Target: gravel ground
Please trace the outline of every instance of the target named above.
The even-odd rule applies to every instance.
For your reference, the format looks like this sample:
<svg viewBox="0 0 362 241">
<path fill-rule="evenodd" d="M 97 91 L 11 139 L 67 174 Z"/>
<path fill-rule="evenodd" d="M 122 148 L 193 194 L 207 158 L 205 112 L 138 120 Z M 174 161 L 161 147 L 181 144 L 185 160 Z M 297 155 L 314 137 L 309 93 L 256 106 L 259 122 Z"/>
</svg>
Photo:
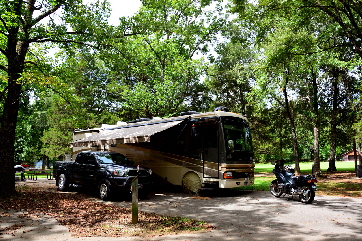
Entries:
<svg viewBox="0 0 362 241">
<path fill-rule="evenodd" d="M 143 211 L 166 215 L 187 217 L 209 222 L 212 225 L 216 226 L 215 230 L 200 233 L 153 237 L 148 240 L 257 240 L 291 240 L 295 241 L 316 240 L 362 240 L 361 221 L 362 198 L 352 198 L 334 197 L 317 195 L 313 204 L 305 204 L 293 200 L 289 200 L 285 197 L 275 198 L 268 192 L 253 191 L 255 192 L 231 192 L 209 193 L 203 197 L 197 198 L 178 192 L 151 193 L 148 198 L 139 202 L 139 209 Z M 101 237 L 81 238 L 74 238 L 64 226 L 59 225 L 55 219 L 46 216 L 40 217 L 22 218 L 22 213 L 11 213 L 7 215 L 0 209 L 0 227 L 4 230 L 0 240 L 22 241 L 27 240 L 40 240 L 97 241 L 145 240 L 137 237 L 127 238 L 105 238 Z M 42 180 L 27 182 L 26 185 L 56 185 L 54 180 Z M 130 208 L 132 204 L 128 201 L 111 202 L 122 207 Z M 91 197 L 95 202 L 100 200 Z M 21 225 L 20 229 L 13 225 Z M 11 227 L 17 228 L 11 232 Z M 21 181 L 18 185 L 24 185 Z"/>
</svg>

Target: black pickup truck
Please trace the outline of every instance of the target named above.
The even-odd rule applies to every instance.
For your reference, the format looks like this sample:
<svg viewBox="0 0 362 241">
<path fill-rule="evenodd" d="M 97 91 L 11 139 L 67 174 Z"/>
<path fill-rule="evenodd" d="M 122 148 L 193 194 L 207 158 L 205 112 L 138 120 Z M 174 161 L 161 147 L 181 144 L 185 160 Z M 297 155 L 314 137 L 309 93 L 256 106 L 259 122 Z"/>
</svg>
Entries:
<svg viewBox="0 0 362 241">
<path fill-rule="evenodd" d="M 123 155 L 119 153 L 94 151 L 89 151 L 85 152 L 80 152 L 74 161 L 56 162 L 54 172 L 56 179 L 56 184 L 59 191 L 66 191 L 69 187 L 74 186 L 87 187 L 93 189 L 97 188 L 101 200 L 108 200 L 112 195 L 122 191 L 130 192 L 132 181 L 138 175 L 139 191 L 141 195 L 145 195 L 150 187 L 151 183 L 151 169 L 136 166 L 128 159 Z"/>
</svg>

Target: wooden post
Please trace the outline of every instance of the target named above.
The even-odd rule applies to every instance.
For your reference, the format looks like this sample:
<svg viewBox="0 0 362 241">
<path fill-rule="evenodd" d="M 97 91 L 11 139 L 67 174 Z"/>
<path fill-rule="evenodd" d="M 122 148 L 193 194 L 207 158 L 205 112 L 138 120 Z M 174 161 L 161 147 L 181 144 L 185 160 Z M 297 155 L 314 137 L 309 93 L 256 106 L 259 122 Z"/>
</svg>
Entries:
<svg viewBox="0 0 362 241">
<path fill-rule="evenodd" d="M 354 137 L 353 142 L 353 151 L 354 155 L 355 167 L 356 176 L 358 176 L 357 163 L 357 155 L 356 144 L 356 140 Z"/>
<path fill-rule="evenodd" d="M 134 224 L 138 223 L 138 176 L 133 179 L 131 187 L 132 193 L 132 224 Z"/>
</svg>

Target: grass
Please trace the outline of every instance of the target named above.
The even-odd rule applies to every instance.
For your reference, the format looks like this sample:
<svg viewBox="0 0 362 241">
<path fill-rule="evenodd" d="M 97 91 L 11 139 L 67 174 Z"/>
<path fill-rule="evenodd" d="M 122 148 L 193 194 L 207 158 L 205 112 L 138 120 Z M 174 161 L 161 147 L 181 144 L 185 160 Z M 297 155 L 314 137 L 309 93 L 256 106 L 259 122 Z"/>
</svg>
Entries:
<svg viewBox="0 0 362 241">
<path fill-rule="evenodd" d="M 47 178 L 47 176 L 45 175 L 37 175 L 37 178 Z M 17 176 L 21 177 L 21 174 L 19 173 L 15 173 L 15 176 Z M 25 173 L 25 178 L 28 179 L 28 175 L 29 174 Z"/>
<path fill-rule="evenodd" d="M 338 172 L 355 172 L 355 162 L 336 162 L 336 167 Z M 256 164 L 255 169 L 255 173 L 272 173 L 272 171 L 274 167 L 274 165 L 270 164 Z M 301 173 L 306 174 L 310 174 L 312 173 L 312 169 L 313 163 L 311 162 L 301 162 L 300 165 Z M 322 172 L 328 171 L 327 170 L 329 166 L 329 162 L 321 162 L 320 164 Z"/>
<path fill-rule="evenodd" d="M 337 182 L 339 183 L 333 182 L 326 182 L 317 184 L 318 186 L 319 192 L 318 194 L 334 196 L 355 197 L 361 197 L 362 193 L 361 189 L 361 185 L 360 183 L 346 182 Z"/>
<path fill-rule="evenodd" d="M 269 190 L 269 186 L 272 180 L 276 179 L 275 178 L 274 176 L 266 177 L 255 177 L 254 184 L 252 188 L 252 189 L 256 191 L 267 191 Z M 250 190 L 251 188 L 249 187 L 242 187 L 239 189 L 244 190 Z"/>
<path fill-rule="evenodd" d="M 25 178 L 28 179 L 28 174 L 33 173 L 32 171 L 25 171 L 24 174 L 25 174 Z M 45 175 L 36 175 L 37 178 L 47 178 L 47 177 L 46 173 Z M 15 175 L 16 176 L 21 177 L 21 173 L 20 172 L 16 172 Z M 46 170 L 46 172 L 53 172 L 50 170 Z"/>
</svg>

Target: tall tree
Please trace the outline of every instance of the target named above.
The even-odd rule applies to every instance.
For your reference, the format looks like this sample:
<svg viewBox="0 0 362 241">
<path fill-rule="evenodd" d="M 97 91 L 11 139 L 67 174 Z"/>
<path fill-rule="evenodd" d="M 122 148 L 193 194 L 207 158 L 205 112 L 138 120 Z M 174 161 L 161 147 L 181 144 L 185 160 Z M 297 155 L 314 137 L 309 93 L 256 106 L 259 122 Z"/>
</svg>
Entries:
<svg viewBox="0 0 362 241">
<path fill-rule="evenodd" d="M 12 1 L 0 0 L 0 57 L 1 61 L 0 70 L 2 71 L 1 76 L 6 77 L 3 79 L 0 100 L 1 104 L 0 131 L 0 143 L 3 147 L 0 151 L 0 159 L 2 166 L 0 173 L 0 193 L 4 196 L 10 195 L 15 192 L 15 181 L 13 169 L 14 161 L 14 149 L 16 125 L 21 98 L 25 96 L 22 94 L 26 91 L 23 87 L 27 80 L 25 73 L 29 73 L 32 67 L 37 66 L 36 62 L 32 61 L 31 49 L 33 45 L 49 42 L 59 43 L 63 46 L 78 43 L 93 45 L 106 36 L 109 30 L 106 19 L 108 16 L 108 5 L 100 1 L 89 6 L 83 5 L 81 0 L 18 0 Z"/>
<path fill-rule="evenodd" d="M 72 140 L 72 134 L 75 129 L 84 129 L 97 127 L 104 123 L 112 123 L 116 122 L 116 108 L 113 104 L 113 97 L 109 90 L 109 85 L 111 85 L 110 71 L 106 66 L 99 51 L 80 48 L 72 49 L 72 54 L 64 52 L 57 52 L 59 64 L 52 69 L 51 74 L 57 77 L 57 88 L 48 91 L 42 94 L 42 100 L 47 103 L 46 115 L 49 128 L 45 130 L 41 140 L 43 144 L 42 152 L 52 159 L 64 158 L 66 154 L 72 154 L 69 144 Z"/>
<path fill-rule="evenodd" d="M 311 95 L 311 103 L 312 103 L 311 107 L 313 115 L 313 127 L 314 143 L 313 147 L 314 153 L 314 161 L 312 174 L 319 174 L 321 173 L 320 162 L 320 147 L 319 143 L 320 133 L 320 117 L 319 102 L 318 93 L 319 95 L 318 89 L 317 76 L 317 72 L 313 70 L 311 72 L 311 76 L 310 76 L 312 84 L 311 92 L 310 97 Z"/>
<path fill-rule="evenodd" d="M 118 44 L 118 50 L 110 53 L 106 61 L 106 66 L 111 70 L 112 82 L 108 87 L 108 91 L 113 97 L 113 105 L 119 108 L 119 116 L 126 120 L 136 119 L 142 117 L 151 118 L 155 116 L 164 117 L 174 115 L 186 110 L 201 110 L 202 98 L 197 94 L 205 90 L 200 81 L 208 64 L 200 54 L 207 53 L 208 47 L 214 40 L 224 21 L 218 14 L 217 10 L 210 8 L 211 0 L 182 0 L 178 1 L 166 0 L 149 1 L 144 0 L 141 9 L 135 16 L 128 18 L 121 18 L 120 24 L 121 28 L 126 28 L 130 36 Z"/>
<path fill-rule="evenodd" d="M 320 124 L 324 122 L 321 120 L 320 107 L 327 104 L 323 103 L 324 99 L 320 96 L 321 83 L 320 79 L 323 72 L 322 67 L 329 61 L 342 66 L 348 64 L 343 62 L 354 58 L 352 52 L 359 54 L 359 37 L 361 16 L 361 3 L 357 1 L 330 0 L 320 1 L 311 0 L 303 1 L 262 0 L 257 2 L 240 0 L 235 0 L 234 10 L 240 14 L 242 24 L 254 32 L 257 47 L 261 48 L 261 62 L 270 61 L 263 56 L 273 51 L 276 58 L 271 62 L 277 64 L 282 58 L 285 64 L 289 68 L 287 72 L 294 78 L 290 80 L 289 92 L 295 98 L 299 98 L 298 103 L 305 103 L 304 98 L 309 100 L 309 104 L 304 104 L 300 110 L 312 117 L 313 123 L 314 142 L 313 147 L 314 153 L 315 169 L 319 169 L 319 150 Z M 346 51 L 346 47 L 350 49 L 349 53 L 350 57 L 342 59 L 333 57 Z M 305 86 L 311 86 L 306 96 Z"/>
<path fill-rule="evenodd" d="M 344 0 L 298 0 L 298 9 L 307 8 L 312 9 L 316 9 L 315 14 L 319 14 L 322 13 L 329 18 L 329 22 L 338 27 L 334 29 L 335 31 L 333 34 L 336 36 L 330 36 L 332 40 L 338 36 L 343 36 L 346 40 L 342 45 L 349 46 L 362 58 L 362 1 Z"/>
<path fill-rule="evenodd" d="M 242 29 L 231 21 L 222 28 L 223 36 L 229 38 L 230 42 L 221 43 L 215 48 L 218 55 L 215 59 L 212 55 L 210 58 L 213 65 L 209 69 L 207 78 L 205 82 L 209 88 L 214 100 L 213 107 L 222 106 L 226 106 L 231 110 L 248 115 L 251 110 L 251 106 L 247 107 L 248 103 L 246 96 L 251 90 L 251 84 L 255 79 L 253 73 L 253 64 L 255 60 L 256 54 L 250 43 L 251 39 L 247 39 L 247 36 L 243 36 Z"/>
</svg>

